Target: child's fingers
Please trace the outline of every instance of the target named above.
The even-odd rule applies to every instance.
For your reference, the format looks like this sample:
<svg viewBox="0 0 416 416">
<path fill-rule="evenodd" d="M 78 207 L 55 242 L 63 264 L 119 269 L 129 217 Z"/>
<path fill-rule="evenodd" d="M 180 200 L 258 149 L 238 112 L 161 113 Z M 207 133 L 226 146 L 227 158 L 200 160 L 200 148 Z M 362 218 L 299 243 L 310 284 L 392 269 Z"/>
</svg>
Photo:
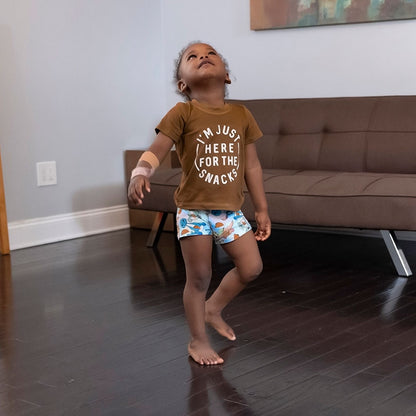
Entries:
<svg viewBox="0 0 416 416">
<path fill-rule="evenodd" d="M 150 183 L 148 179 L 144 177 L 139 177 L 138 175 L 137 179 L 134 179 L 134 182 L 130 183 L 129 188 L 128 194 L 129 200 L 133 202 L 134 204 L 141 205 L 143 201 L 144 197 L 144 190 L 145 190 L 150 193 Z"/>
<path fill-rule="evenodd" d="M 265 238 L 263 239 L 267 239 L 271 234 L 271 226 L 269 223 L 264 230 L 264 236 Z"/>
<path fill-rule="evenodd" d="M 258 226 L 258 227 L 255 233 L 255 237 L 257 241 L 263 241 L 267 239 L 270 235 L 271 233 L 271 229 L 270 225 L 265 225 L 267 226 Z"/>
<path fill-rule="evenodd" d="M 150 191 L 150 184 L 147 178 L 139 185 L 137 191 L 139 199 L 137 203 L 142 204 L 145 195 L 144 192 L 145 191 L 149 193 Z"/>
<path fill-rule="evenodd" d="M 150 182 L 148 178 L 146 178 L 145 181 L 145 188 L 148 193 L 151 191 L 150 184 Z"/>
<path fill-rule="evenodd" d="M 262 235 L 262 231 L 258 228 L 257 229 L 255 232 L 255 234 L 254 234 L 257 241 L 262 241 L 263 237 Z"/>
<path fill-rule="evenodd" d="M 143 193 L 139 192 L 135 189 L 129 193 L 129 199 L 133 204 L 140 205 L 142 202 L 143 197 Z"/>
</svg>

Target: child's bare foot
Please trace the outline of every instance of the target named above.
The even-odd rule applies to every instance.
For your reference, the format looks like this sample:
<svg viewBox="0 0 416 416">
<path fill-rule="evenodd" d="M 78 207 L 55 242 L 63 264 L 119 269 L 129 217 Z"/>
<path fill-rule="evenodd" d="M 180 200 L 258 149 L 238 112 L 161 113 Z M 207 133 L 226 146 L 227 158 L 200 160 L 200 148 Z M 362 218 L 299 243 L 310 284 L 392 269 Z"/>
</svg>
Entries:
<svg viewBox="0 0 416 416">
<path fill-rule="evenodd" d="M 188 350 L 189 354 L 194 361 L 201 365 L 213 365 L 222 364 L 224 361 L 212 348 L 208 342 L 204 342 L 195 340 L 192 340 L 188 345 Z"/>
<path fill-rule="evenodd" d="M 232 341 L 236 340 L 235 334 L 231 327 L 224 321 L 220 313 L 215 313 L 209 310 L 207 303 L 206 305 L 205 320 L 207 324 L 213 327 L 219 334 Z"/>
</svg>

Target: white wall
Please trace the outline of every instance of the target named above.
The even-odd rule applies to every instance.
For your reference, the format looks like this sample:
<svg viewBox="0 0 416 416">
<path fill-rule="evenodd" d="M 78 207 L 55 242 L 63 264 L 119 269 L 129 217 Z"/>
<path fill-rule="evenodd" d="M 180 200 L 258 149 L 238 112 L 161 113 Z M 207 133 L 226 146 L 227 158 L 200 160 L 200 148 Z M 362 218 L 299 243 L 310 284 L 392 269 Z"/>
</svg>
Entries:
<svg viewBox="0 0 416 416">
<path fill-rule="evenodd" d="M 153 137 L 152 127 L 160 115 L 160 97 L 164 96 L 161 80 L 163 68 L 160 47 L 162 40 L 160 2 L 152 0 L 10 0 L 0 2 L 0 142 L 5 180 L 6 200 L 9 222 L 112 206 L 126 203 L 123 166 L 123 149 L 139 148 L 147 137 Z M 39 188 L 36 184 L 36 161 L 57 160 L 58 185 Z"/>
<path fill-rule="evenodd" d="M 413 51 L 416 37 L 416 20 L 333 26 L 260 31 L 250 31 L 249 0 L 212 0 L 208 2 L 199 1 L 196 8 L 194 0 L 163 0 L 164 28 L 167 34 L 165 46 L 166 54 L 166 65 L 172 66 L 172 62 L 181 48 L 194 39 L 199 39 L 213 44 L 227 59 L 235 79 L 229 90 L 230 97 L 237 98 L 321 97 L 326 96 L 363 96 L 367 95 L 416 94 L 416 55 Z M 168 92 L 168 105 L 178 99 L 173 93 Z M 171 85 L 168 81 L 165 88 L 172 90 Z"/>
<path fill-rule="evenodd" d="M 167 109 L 180 99 L 175 93 L 172 81 L 173 63 L 180 49 L 192 40 L 200 39 L 211 43 L 229 60 L 233 82 L 229 89 L 231 98 L 299 97 L 405 94 L 416 94 L 416 56 L 412 48 L 416 34 L 416 20 L 255 32 L 249 30 L 249 0 L 30 0 L 2 0 L 0 4 L 0 141 L 3 162 L 9 223 L 81 211 L 110 207 L 126 203 L 123 166 L 123 149 L 147 147 L 153 137 L 153 127 Z M 35 166 L 37 161 L 57 160 L 58 186 L 36 187 Z"/>
</svg>

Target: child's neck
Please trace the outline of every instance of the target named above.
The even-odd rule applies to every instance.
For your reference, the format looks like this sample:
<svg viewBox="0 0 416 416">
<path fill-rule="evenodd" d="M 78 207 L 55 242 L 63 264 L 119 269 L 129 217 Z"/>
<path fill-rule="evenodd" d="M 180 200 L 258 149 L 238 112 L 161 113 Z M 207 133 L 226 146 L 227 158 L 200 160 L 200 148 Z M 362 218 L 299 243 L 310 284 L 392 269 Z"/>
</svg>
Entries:
<svg viewBox="0 0 416 416">
<path fill-rule="evenodd" d="M 202 104 L 203 104 L 215 107 L 220 107 L 224 106 L 224 90 L 218 91 L 212 91 L 203 90 L 199 91 L 193 91 L 190 98 L 195 100 Z"/>
</svg>

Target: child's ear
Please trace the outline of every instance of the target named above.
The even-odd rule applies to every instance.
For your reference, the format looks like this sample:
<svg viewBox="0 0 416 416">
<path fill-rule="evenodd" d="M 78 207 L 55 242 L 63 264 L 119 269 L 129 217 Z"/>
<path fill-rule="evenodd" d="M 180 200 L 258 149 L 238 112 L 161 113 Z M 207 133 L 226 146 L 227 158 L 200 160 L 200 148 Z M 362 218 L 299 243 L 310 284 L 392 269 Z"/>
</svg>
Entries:
<svg viewBox="0 0 416 416">
<path fill-rule="evenodd" d="M 185 92 L 187 88 L 187 86 L 185 82 L 182 79 L 177 82 L 177 86 L 178 90 L 182 93 L 186 93 Z"/>
<path fill-rule="evenodd" d="M 228 73 L 226 73 L 225 82 L 227 84 L 231 84 L 231 80 Z"/>
</svg>

